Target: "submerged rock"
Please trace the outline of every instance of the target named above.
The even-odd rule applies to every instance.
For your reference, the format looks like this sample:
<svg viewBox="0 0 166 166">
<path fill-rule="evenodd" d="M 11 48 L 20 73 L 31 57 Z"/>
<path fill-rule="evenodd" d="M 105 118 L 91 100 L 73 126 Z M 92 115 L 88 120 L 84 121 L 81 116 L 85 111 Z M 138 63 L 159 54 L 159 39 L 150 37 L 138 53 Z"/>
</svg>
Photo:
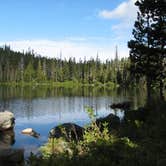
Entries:
<svg viewBox="0 0 166 166">
<path fill-rule="evenodd" d="M 137 120 L 141 121 L 145 121 L 148 115 L 149 111 L 148 111 L 145 109 L 141 107 L 136 110 L 130 111 L 125 111 L 125 113 L 124 120 L 129 121 L 129 120 L 132 121 Z"/>
<path fill-rule="evenodd" d="M 31 128 L 27 128 L 23 130 L 22 131 L 21 133 L 23 134 L 32 136 L 37 138 L 41 135 L 35 131 Z"/>
<path fill-rule="evenodd" d="M 71 140 L 75 140 L 75 141 L 79 140 L 83 138 L 84 128 L 81 127 L 73 123 L 64 123 L 64 124 L 57 126 L 51 129 L 49 133 L 49 138 L 58 138 L 62 137 L 69 141 Z"/>
<path fill-rule="evenodd" d="M 0 165 L 3 166 L 23 166 L 24 164 L 24 150 L 20 149 L 3 148 L 0 148 Z"/>
<path fill-rule="evenodd" d="M 122 109 L 127 110 L 125 109 L 130 109 L 131 105 L 131 102 L 129 101 L 124 101 L 126 102 L 119 103 L 115 103 L 109 106 L 113 109 Z"/>
<path fill-rule="evenodd" d="M 117 116 L 113 114 L 109 114 L 108 116 L 101 118 L 100 118 L 96 120 L 96 124 L 102 129 L 103 129 L 103 125 L 104 123 L 108 123 L 108 128 L 109 130 L 118 128 L 120 125 L 120 118 Z"/>
<path fill-rule="evenodd" d="M 8 111 L 3 111 L 5 112 L 0 112 L 0 131 L 4 131 L 10 129 L 12 129 L 14 127 L 15 121 L 14 114 L 12 112 Z"/>
</svg>

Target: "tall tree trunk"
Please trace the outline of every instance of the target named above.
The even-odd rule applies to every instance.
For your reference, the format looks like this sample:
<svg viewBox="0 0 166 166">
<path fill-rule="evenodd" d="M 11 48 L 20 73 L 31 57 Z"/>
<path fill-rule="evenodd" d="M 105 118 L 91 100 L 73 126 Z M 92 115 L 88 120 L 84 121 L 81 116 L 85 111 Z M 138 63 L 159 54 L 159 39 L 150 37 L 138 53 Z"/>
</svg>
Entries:
<svg viewBox="0 0 166 166">
<path fill-rule="evenodd" d="M 146 80 L 147 92 L 147 101 L 150 101 L 152 96 L 151 95 L 151 80 L 148 76 Z"/>
<path fill-rule="evenodd" d="M 163 80 L 160 80 L 160 99 L 163 100 L 164 100 L 164 87 Z"/>
</svg>

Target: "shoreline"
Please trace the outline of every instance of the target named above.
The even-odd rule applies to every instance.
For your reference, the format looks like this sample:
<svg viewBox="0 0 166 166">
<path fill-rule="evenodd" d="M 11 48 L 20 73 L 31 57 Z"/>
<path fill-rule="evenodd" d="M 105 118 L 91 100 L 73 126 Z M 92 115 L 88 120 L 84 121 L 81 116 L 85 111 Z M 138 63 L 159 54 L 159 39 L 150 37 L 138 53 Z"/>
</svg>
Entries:
<svg viewBox="0 0 166 166">
<path fill-rule="evenodd" d="M 59 82 L 52 82 L 46 81 L 48 82 L 39 82 L 41 83 L 35 82 L 0 82 L 0 86 L 4 86 L 19 87 L 25 87 L 27 86 L 32 87 L 30 86 L 35 87 L 40 86 L 57 87 L 71 88 L 74 87 L 93 87 L 102 88 L 102 87 L 104 88 L 115 89 L 121 86 L 119 86 L 119 85 L 112 82 L 103 83 L 99 82 L 91 83 L 84 83 L 71 81 Z"/>
</svg>

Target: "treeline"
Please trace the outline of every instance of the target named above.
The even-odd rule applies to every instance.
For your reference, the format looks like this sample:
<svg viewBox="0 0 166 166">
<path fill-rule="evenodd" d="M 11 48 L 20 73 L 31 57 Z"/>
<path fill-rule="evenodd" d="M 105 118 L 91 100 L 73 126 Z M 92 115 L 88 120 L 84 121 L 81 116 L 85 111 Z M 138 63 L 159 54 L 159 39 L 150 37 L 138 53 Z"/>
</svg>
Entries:
<svg viewBox="0 0 166 166">
<path fill-rule="evenodd" d="M 60 82 L 71 81 L 78 82 L 84 84 L 103 83 L 101 84 L 109 83 L 109 82 L 125 86 L 129 85 L 132 79 L 128 70 L 130 64 L 128 59 L 123 58 L 119 61 L 117 53 L 114 60 L 107 60 L 106 62 L 102 62 L 98 57 L 87 60 L 86 59 L 82 60 L 80 59 L 77 63 L 74 57 L 67 60 L 63 60 L 59 58 L 49 58 L 37 56 L 31 51 L 24 53 L 12 51 L 9 46 L 5 46 L 0 48 L 0 82 L 3 83 L 16 82 L 14 83 L 27 82 L 37 83 L 52 82 Z"/>
</svg>

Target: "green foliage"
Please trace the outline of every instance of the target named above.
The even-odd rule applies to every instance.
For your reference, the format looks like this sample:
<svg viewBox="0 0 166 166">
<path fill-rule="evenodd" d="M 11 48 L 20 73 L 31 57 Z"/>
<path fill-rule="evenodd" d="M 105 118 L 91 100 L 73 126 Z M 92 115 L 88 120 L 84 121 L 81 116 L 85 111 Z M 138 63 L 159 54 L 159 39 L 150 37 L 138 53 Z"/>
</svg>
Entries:
<svg viewBox="0 0 166 166">
<path fill-rule="evenodd" d="M 42 69 L 41 63 L 40 59 L 38 62 L 37 73 L 37 77 L 36 78 L 38 82 L 44 82 L 46 79 L 46 77 L 44 69 Z"/>
<path fill-rule="evenodd" d="M 99 126 L 96 123 L 96 117 L 95 113 L 93 109 L 89 107 L 86 107 L 86 111 L 88 114 L 92 122 L 90 126 L 87 126 L 85 131 L 84 133 L 83 140 L 83 144 L 88 144 L 93 142 L 94 143 L 102 141 L 107 141 L 111 138 L 112 140 L 112 137 L 109 132 L 108 128 L 108 124 L 106 123 L 102 124 L 103 126 L 103 130 L 101 131 Z"/>
<path fill-rule="evenodd" d="M 35 73 L 32 63 L 30 62 L 24 72 L 24 81 L 28 82 L 32 82 L 35 78 Z"/>
<path fill-rule="evenodd" d="M 96 119 L 96 116 L 94 110 L 90 107 L 86 106 L 85 108 L 88 115 L 92 121 L 93 123 Z"/>
<path fill-rule="evenodd" d="M 107 140 L 109 139 L 109 135 L 108 130 L 109 129 L 105 128 L 104 129 L 101 133 L 100 128 L 95 124 L 97 123 L 92 123 L 89 130 L 88 127 L 85 131 L 84 135 L 83 139 L 84 137 L 84 143 L 93 143 L 91 142 L 96 143 L 98 141 Z"/>
<path fill-rule="evenodd" d="M 71 155 L 73 154 L 72 143 L 73 142 L 67 142 L 65 139 L 61 138 L 57 139 L 55 138 L 51 138 L 47 141 L 49 142 L 40 148 L 40 149 L 42 153 L 44 158 L 49 158 L 52 154 L 57 155 L 55 154 L 67 155 Z"/>
<path fill-rule="evenodd" d="M 143 124 L 143 121 L 136 120 L 134 121 L 136 126 L 138 127 L 136 128 L 140 128 Z"/>
<path fill-rule="evenodd" d="M 84 86 L 88 85 L 100 87 L 110 86 L 110 90 L 114 88 L 112 87 L 116 87 L 117 81 L 117 70 L 121 73 L 122 78 L 120 84 L 121 84 L 127 81 L 127 79 L 129 83 L 131 79 L 130 76 L 126 78 L 124 74 L 125 70 L 127 74 L 129 72 L 125 64 L 128 64 L 128 58 L 124 59 L 119 60 L 119 59 L 107 61 L 102 63 L 99 58 L 93 59 L 87 60 L 89 61 L 84 60 L 84 61 L 81 60 L 77 62 L 74 58 L 69 58 L 69 61 L 56 58 L 50 59 L 34 55 L 33 51 L 25 53 L 15 52 L 9 49 L 11 48 L 5 46 L 4 48 L 0 48 L 0 83 L 7 83 L 14 82 L 18 85 L 22 85 L 24 82 L 30 85 L 34 83 L 43 84 L 55 85 L 60 86 L 69 86 L 71 87 L 79 84 Z M 113 84 L 109 84 L 110 81 Z M 76 85 L 70 85 L 74 83 Z M 127 85 L 129 84 L 124 84 Z"/>
<path fill-rule="evenodd" d="M 106 83 L 105 86 L 111 88 L 109 89 L 114 89 L 118 87 L 119 87 L 119 85 L 114 83 L 115 82 L 110 82 L 110 81 Z"/>
</svg>

